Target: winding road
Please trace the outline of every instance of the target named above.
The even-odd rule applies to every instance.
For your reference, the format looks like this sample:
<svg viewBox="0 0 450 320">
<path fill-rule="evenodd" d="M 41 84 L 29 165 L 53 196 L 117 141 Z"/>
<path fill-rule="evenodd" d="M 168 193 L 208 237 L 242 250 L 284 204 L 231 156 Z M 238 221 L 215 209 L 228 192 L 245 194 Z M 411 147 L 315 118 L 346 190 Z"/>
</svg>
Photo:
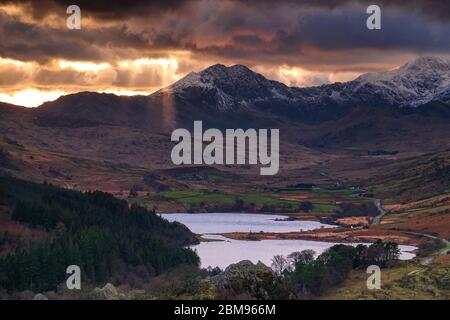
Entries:
<svg viewBox="0 0 450 320">
<path fill-rule="evenodd" d="M 450 247 L 450 241 L 447 240 L 430 234 L 418 232 L 410 231 L 401 231 L 401 232 L 417 236 L 425 237 L 429 239 L 437 241 L 441 241 L 446 247 Z M 382 206 L 381 199 L 375 199 L 374 204 L 379 212 L 379 214 L 373 218 L 371 225 L 375 225 L 380 224 L 381 219 L 388 213 L 382 208 Z M 427 257 L 421 261 L 422 266 L 423 265 L 427 265 L 431 263 L 433 259 L 432 257 Z M 446 250 L 445 250 L 440 253 L 442 255 L 448 254 L 450 253 L 450 249 Z"/>
<path fill-rule="evenodd" d="M 381 203 L 381 199 L 375 199 L 374 204 L 379 212 L 379 214 L 373 218 L 372 223 L 370 224 L 375 225 L 379 224 L 384 215 L 388 214 L 387 213 L 382 207 Z"/>
<path fill-rule="evenodd" d="M 440 238 L 436 236 L 429 234 L 422 233 L 418 232 L 406 231 L 402 231 L 405 233 L 413 235 L 421 236 L 426 237 L 430 239 L 439 241 L 443 242 L 446 246 L 450 246 L 450 241 L 446 240 L 447 239 Z"/>
</svg>

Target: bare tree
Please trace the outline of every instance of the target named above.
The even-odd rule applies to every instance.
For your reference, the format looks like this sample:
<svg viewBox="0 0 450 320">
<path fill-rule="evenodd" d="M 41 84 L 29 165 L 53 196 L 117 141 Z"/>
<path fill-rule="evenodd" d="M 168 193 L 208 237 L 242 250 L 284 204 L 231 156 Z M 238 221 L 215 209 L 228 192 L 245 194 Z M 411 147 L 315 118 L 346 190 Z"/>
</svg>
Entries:
<svg viewBox="0 0 450 320">
<path fill-rule="evenodd" d="M 298 252 L 293 252 L 287 256 L 287 258 L 289 262 L 295 268 L 296 265 L 301 263 L 304 264 L 308 263 L 314 260 L 315 252 L 314 250 L 309 249 Z"/>
<path fill-rule="evenodd" d="M 272 259 L 272 264 L 271 266 L 274 271 L 279 275 L 282 275 L 285 270 L 289 268 L 289 263 L 287 259 L 282 255 L 275 255 Z"/>
</svg>

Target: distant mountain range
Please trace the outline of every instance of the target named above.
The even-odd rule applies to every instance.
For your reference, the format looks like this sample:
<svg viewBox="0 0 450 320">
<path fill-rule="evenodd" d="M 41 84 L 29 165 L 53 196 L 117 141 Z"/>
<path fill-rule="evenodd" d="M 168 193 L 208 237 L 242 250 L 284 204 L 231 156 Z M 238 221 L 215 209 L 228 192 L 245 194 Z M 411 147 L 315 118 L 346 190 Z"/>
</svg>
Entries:
<svg viewBox="0 0 450 320">
<path fill-rule="evenodd" d="M 378 73 L 365 74 L 352 81 L 306 88 L 289 87 L 279 82 L 270 80 L 242 65 L 227 67 L 223 65 L 214 65 L 198 73 L 191 73 L 175 83 L 149 96 L 138 96 L 130 97 L 84 92 L 64 96 L 54 101 L 46 103 L 26 113 L 32 114 L 36 124 L 43 126 L 86 127 L 101 125 L 120 125 L 161 130 L 166 126 L 187 125 L 189 121 L 196 119 L 212 120 L 211 125 L 222 126 L 229 120 L 247 126 L 253 126 L 255 121 L 245 122 L 251 118 L 265 119 L 266 124 L 277 124 L 276 118 L 303 123 L 319 123 L 340 118 L 359 108 L 376 107 L 380 109 L 387 107 L 397 107 L 406 109 L 400 113 L 423 113 L 430 114 L 434 112 L 447 118 L 450 114 L 450 62 L 443 59 L 432 57 L 422 57 L 397 69 Z M 220 113 L 222 123 L 217 124 L 216 112 Z M 412 110 L 409 108 L 419 108 L 427 106 L 429 110 Z M 2 109 L 12 109 L 11 105 Z"/>
<path fill-rule="evenodd" d="M 304 88 L 288 87 L 278 82 L 269 80 L 241 65 L 235 65 L 228 68 L 222 65 L 215 65 L 199 73 L 191 73 L 179 81 L 162 91 L 176 94 L 185 95 L 214 91 L 218 110 L 227 110 L 235 106 L 257 106 L 266 102 L 272 102 L 301 108 L 312 107 L 361 105 L 382 106 L 419 106 L 431 102 L 449 103 L 450 93 L 450 62 L 443 59 L 432 57 L 422 57 L 395 70 L 383 72 L 366 74 L 350 82 L 333 84 L 310 88 Z"/>
<path fill-rule="evenodd" d="M 154 132 L 169 132 L 177 127 L 191 127 L 193 120 L 203 120 L 206 126 L 222 128 L 247 127 L 295 127 L 306 125 L 322 128 L 319 133 L 300 140 L 304 143 L 322 145 L 345 142 L 345 135 L 360 135 L 359 128 L 370 131 L 375 130 L 374 136 L 382 136 L 398 128 L 400 132 L 411 130 L 410 126 L 426 117 L 429 123 L 449 122 L 450 118 L 450 62 L 434 57 L 422 57 L 397 69 L 384 72 L 366 74 L 352 81 L 307 88 L 289 87 L 279 82 L 270 80 L 242 65 L 227 67 L 223 65 L 214 65 L 198 73 L 191 73 L 175 83 L 149 96 L 136 96 L 128 97 L 87 92 L 68 95 L 33 109 L 15 108 L 40 127 L 93 127 L 101 125 L 110 125 L 144 129 Z M 370 140 L 371 136 L 366 133 L 362 137 Z M 7 109 L 10 114 L 14 108 L 8 105 Z M 353 124 L 353 128 L 347 128 L 348 124 Z"/>
<path fill-rule="evenodd" d="M 203 120 L 204 128 L 280 128 L 281 156 L 292 155 L 290 161 L 294 164 L 299 161 L 294 155 L 296 150 L 300 156 L 305 154 L 320 158 L 315 152 L 331 152 L 348 149 L 367 151 L 398 151 L 398 156 L 450 149 L 450 63 L 442 58 L 422 57 L 399 68 L 388 71 L 363 75 L 352 81 L 307 88 L 289 87 L 279 82 L 270 80 L 242 65 L 227 67 L 223 65 L 214 65 L 198 73 L 191 73 L 175 83 L 148 96 L 122 96 L 89 92 L 84 92 L 63 96 L 52 102 L 47 102 L 36 108 L 27 108 L 0 103 L 0 134 L 7 143 L 7 148 L 21 146 L 40 164 L 57 155 L 89 158 L 98 161 L 109 161 L 156 168 L 169 166 L 171 144 L 168 135 L 177 127 L 191 128 L 194 120 Z M 8 154 L 19 156 L 21 148 Z M 41 152 L 47 155 L 41 159 L 35 155 Z M 15 163 L 10 159 L 3 159 L 5 163 Z M 22 161 L 25 167 L 31 164 Z"/>
</svg>

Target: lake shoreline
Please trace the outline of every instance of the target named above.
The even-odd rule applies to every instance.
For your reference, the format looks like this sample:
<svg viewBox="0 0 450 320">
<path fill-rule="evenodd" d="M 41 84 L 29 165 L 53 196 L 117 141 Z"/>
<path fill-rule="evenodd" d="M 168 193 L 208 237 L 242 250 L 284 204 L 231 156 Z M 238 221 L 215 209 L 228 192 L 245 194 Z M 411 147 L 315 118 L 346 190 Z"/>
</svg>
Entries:
<svg viewBox="0 0 450 320">
<path fill-rule="evenodd" d="M 421 238 L 416 236 L 406 234 L 400 231 L 373 230 L 367 229 L 352 230 L 350 229 L 332 229 L 326 228 L 324 229 L 318 229 L 310 231 L 298 232 L 289 232 L 285 233 L 267 232 L 249 233 L 251 232 L 239 232 L 221 233 L 222 236 L 229 239 L 247 241 L 276 240 L 302 240 L 326 242 L 352 243 L 365 242 L 369 242 L 371 243 L 379 240 L 395 242 L 402 245 L 409 245 L 416 246 L 421 244 L 425 241 Z"/>
<path fill-rule="evenodd" d="M 353 243 L 364 242 L 374 242 L 380 239 L 386 241 L 391 241 L 403 245 L 418 246 L 427 241 L 424 238 L 401 231 L 387 230 L 377 227 L 361 228 L 353 229 L 340 226 L 331 228 L 319 228 L 310 230 L 295 232 L 225 232 L 214 233 L 229 239 L 247 241 L 276 240 L 303 240 L 327 242 Z M 236 213 L 222 212 L 208 214 L 229 214 L 250 215 L 273 216 L 284 216 L 285 218 L 278 221 L 294 221 L 317 222 L 321 221 L 316 216 L 301 214 L 303 215 L 288 213 L 282 214 L 270 212 L 264 213 L 258 213 L 240 212 Z M 204 242 L 213 241 L 223 241 L 204 238 L 200 232 L 198 235 L 199 240 Z M 206 213 L 185 213 L 194 216 Z M 166 213 L 163 215 L 175 215 L 181 213 Z"/>
<path fill-rule="evenodd" d="M 275 255 L 287 255 L 293 252 L 309 249 L 320 254 L 335 244 L 343 244 L 354 245 L 361 244 L 368 245 L 379 239 L 396 242 L 402 247 L 402 256 L 405 260 L 414 258 L 418 241 L 413 241 L 411 235 L 406 236 L 402 234 L 383 230 L 378 226 L 358 230 L 324 224 L 317 221 L 308 221 L 292 219 L 285 215 L 266 215 L 250 213 L 215 213 L 191 214 L 186 213 L 182 214 L 167 214 L 162 216 L 166 219 L 186 225 L 192 232 L 196 233 L 200 243 L 189 247 L 199 254 L 202 267 L 217 266 L 224 268 L 231 264 L 244 260 L 249 260 L 255 263 L 261 261 L 269 266 Z M 380 235 L 384 232 L 384 237 Z"/>
</svg>

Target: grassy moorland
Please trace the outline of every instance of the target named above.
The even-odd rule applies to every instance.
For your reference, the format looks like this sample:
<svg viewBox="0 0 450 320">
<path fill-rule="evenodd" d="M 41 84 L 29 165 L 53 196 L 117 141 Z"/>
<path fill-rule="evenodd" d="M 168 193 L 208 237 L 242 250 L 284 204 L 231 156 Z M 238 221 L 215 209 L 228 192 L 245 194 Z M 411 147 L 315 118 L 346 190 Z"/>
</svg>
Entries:
<svg viewBox="0 0 450 320">
<path fill-rule="evenodd" d="M 368 276 L 364 270 L 354 270 L 350 272 L 348 278 L 341 284 L 325 293 L 321 298 L 328 300 L 374 300 L 378 299 L 387 300 L 431 300 L 440 299 L 445 300 L 450 299 L 450 276 L 448 267 L 440 265 L 424 266 L 416 262 L 406 262 L 390 268 L 382 269 L 381 278 L 381 290 L 369 290 L 366 285 L 366 281 Z"/>
<path fill-rule="evenodd" d="M 250 212 L 273 213 L 284 213 L 288 214 L 301 213 L 302 209 L 301 204 L 305 202 L 294 198 L 290 199 L 284 194 L 276 193 L 265 193 L 257 191 L 253 193 L 239 192 L 230 192 L 218 190 L 210 191 L 209 190 L 195 190 L 166 191 L 155 194 L 139 196 L 130 200 L 149 207 L 156 207 L 158 211 L 187 212 Z M 311 202 L 311 207 L 308 211 L 325 214 L 329 214 L 339 209 L 333 200 L 328 199 L 318 198 L 315 202 Z M 290 192 L 289 196 L 294 195 Z"/>
</svg>

